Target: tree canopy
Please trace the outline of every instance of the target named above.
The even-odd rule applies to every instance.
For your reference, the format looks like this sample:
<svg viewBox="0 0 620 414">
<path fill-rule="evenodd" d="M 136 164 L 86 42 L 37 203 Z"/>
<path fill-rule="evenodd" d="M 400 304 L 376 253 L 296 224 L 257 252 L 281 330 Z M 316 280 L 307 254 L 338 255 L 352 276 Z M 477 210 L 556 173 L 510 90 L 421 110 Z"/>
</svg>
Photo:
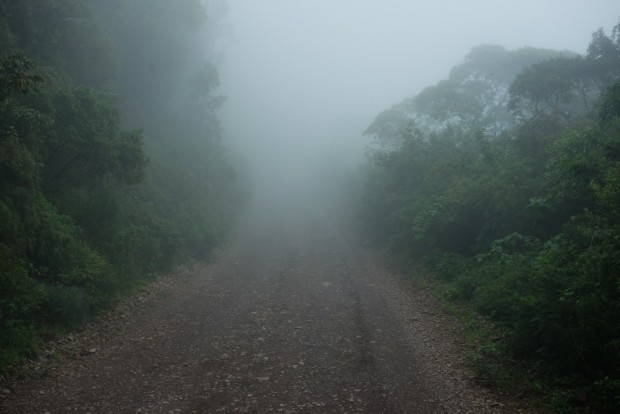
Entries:
<svg viewBox="0 0 620 414">
<path fill-rule="evenodd" d="M 189 257 L 204 258 L 223 238 L 244 196 L 222 143 L 217 110 L 224 100 L 217 92 L 219 73 L 204 51 L 201 30 L 214 22 L 201 0 L 168 1 L 0 0 L 0 373 L 33 351 L 45 332 L 61 331 L 86 321 L 94 313 L 141 284 Z"/>
<path fill-rule="evenodd" d="M 450 72 L 450 77 L 378 115 L 366 132 L 378 141 L 369 159 L 361 213 L 362 224 L 375 242 L 408 261 L 423 262 L 445 284 L 445 295 L 453 301 L 465 301 L 496 325 L 502 335 L 487 351 L 497 356 L 500 350 L 507 359 L 527 361 L 551 386 L 552 401 L 562 401 L 560 409 L 585 403 L 598 412 L 614 412 L 620 409 L 620 321 L 620 247 L 619 243 L 620 167 L 620 103 L 619 24 L 608 37 L 601 29 L 594 34 L 587 55 L 532 49 L 509 51 L 495 45 L 476 48 Z M 484 375 L 490 375 L 492 356 L 481 369 Z"/>
</svg>

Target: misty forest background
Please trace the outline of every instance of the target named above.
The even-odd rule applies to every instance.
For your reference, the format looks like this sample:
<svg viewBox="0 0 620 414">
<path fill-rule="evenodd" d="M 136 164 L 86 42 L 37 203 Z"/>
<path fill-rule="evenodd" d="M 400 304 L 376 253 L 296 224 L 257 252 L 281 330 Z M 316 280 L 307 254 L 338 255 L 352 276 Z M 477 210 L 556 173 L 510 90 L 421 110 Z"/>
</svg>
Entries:
<svg viewBox="0 0 620 414">
<path fill-rule="evenodd" d="M 620 407 L 620 24 L 610 33 L 595 31 L 586 54 L 530 48 L 510 50 L 490 45 L 476 47 L 440 82 L 380 113 L 365 132 L 374 139 L 367 162 L 358 170 L 359 192 L 346 191 L 367 237 L 420 273 L 431 271 L 449 301 L 473 309 L 493 324 L 492 332 L 471 357 L 481 380 L 497 386 L 506 362 L 523 366 L 527 375 L 551 385 L 551 405 L 559 411 L 584 405 L 611 412 Z M 226 99 L 219 95 L 217 66 L 205 56 L 204 42 L 218 30 L 217 7 L 205 9 L 200 1 L 0 0 L 0 372 L 6 372 L 25 356 L 34 355 L 43 340 L 88 321 L 92 315 L 179 264 L 206 257 L 225 238 L 248 194 L 247 180 L 238 173 L 224 147 L 217 111 Z"/>
<path fill-rule="evenodd" d="M 481 46 L 472 49 L 463 62 L 452 69 L 448 78 L 379 114 L 366 132 L 376 143 L 365 169 L 366 183 L 363 192 L 362 224 L 377 244 L 412 264 L 422 264 L 442 282 L 446 297 L 456 303 L 465 302 L 494 323 L 493 338 L 478 345 L 472 358 L 478 369 L 479 380 L 498 385 L 511 376 L 502 377 L 506 360 L 528 361 L 527 370 L 539 378 L 553 378 L 552 404 L 559 412 L 574 404 L 592 405 L 600 412 L 619 412 L 620 398 L 620 23 L 608 37 L 601 29 L 594 33 L 586 55 L 530 48 L 508 51 L 500 46 Z"/>
<path fill-rule="evenodd" d="M 4 370 L 25 354 L 33 353 L 42 337 L 84 323 L 95 312 L 162 273 L 191 258 L 204 258 L 223 238 L 244 195 L 221 143 L 221 134 L 216 111 L 225 99 L 217 94 L 218 74 L 213 64 L 204 58 L 204 26 L 211 23 L 200 1 L 142 0 L 138 1 L 32 0 L 25 1 L 1 0 L 0 7 L 0 223 L 0 369 Z"/>
</svg>

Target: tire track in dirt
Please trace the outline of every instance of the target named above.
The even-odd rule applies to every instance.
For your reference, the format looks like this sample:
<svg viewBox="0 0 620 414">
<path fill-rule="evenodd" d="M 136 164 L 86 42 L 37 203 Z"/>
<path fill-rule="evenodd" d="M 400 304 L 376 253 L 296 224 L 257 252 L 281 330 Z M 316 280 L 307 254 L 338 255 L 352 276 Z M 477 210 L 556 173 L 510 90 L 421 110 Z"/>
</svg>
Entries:
<svg viewBox="0 0 620 414">
<path fill-rule="evenodd" d="M 426 345 L 411 334 L 407 312 L 419 312 L 392 294 L 395 288 L 388 274 L 350 244 L 328 220 L 278 217 L 248 227 L 213 261 L 154 297 L 105 334 L 83 334 L 89 341 L 81 346 L 97 348 L 97 352 L 84 356 L 60 357 L 48 377 L 10 383 L 11 394 L 0 401 L 0 411 L 8 413 L 59 413 L 82 412 L 101 413 L 138 412 L 161 413 L 422 413 L 467 412 L 467 402 L 457 410 L 453 399 L 441 398 L 446 392 L 432 373 L 433 365 L 425 361 Z M 480 406 L 470 412 L 502 412 Z M 96 324 L 88 329 L 97 333 L 99 328 Z"/>
</svg>

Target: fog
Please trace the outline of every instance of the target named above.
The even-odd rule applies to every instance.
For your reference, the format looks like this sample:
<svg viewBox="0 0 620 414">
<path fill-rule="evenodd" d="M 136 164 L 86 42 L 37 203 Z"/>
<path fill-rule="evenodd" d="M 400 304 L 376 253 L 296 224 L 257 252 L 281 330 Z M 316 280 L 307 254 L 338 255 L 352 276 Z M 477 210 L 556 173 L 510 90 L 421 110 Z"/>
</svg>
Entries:
<svg viewBox="0 0 620 414">
<path fill-rule="evenodd" d="M 446 77 L 452 66 L 459 63 L 472 47 L 484 44 L 499 44 L 509 49 L 529 46 L 585 53 L 592 32 L 602 27 L 609 33 L 620 15 L 620 2 L 615 0 L 573 1 L 558 0 L 478 1 L 332 0 L 230 0 L 226 21 L 233 32 L 222 41 L 223 58 L 220 63 L 222 93 L 228 98 L 222 112 L 223 124 L 229 148 L 246 159 L 257 197 L 271 198 L 276 193 L 297 198 L 301 192 L 327 184 L 333 174 L 357 166 L 369 141 L 361 134 L 378 113 Z"/>
</svg>

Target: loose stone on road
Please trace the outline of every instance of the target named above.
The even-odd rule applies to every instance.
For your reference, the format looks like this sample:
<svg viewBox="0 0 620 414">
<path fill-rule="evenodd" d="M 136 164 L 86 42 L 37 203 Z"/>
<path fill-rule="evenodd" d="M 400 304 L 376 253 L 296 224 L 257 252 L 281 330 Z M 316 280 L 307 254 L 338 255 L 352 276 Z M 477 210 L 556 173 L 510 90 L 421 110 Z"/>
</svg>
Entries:
<svg viewBox="0 0 620 414">
<path fill-rule="evenodd" d="M 456 322 L 440 311 L 432 298 L 414 290 L 406 279 L 388 271 L 376 258 L 351 242 L 326 219 L 285 220 L 279 219 L 248 226 L 210 263 L 186 275 L 167 280 L 137 301 L 104 317 L 84 331 L 56 343 L 58 357 L 46 375 L 2 385 L 7 391 L 0 400 L 0 412 L 13 413 L 139 413 L 475 413 L 516 412 L 507 402 L 500 402 L 489 392 L 474 385 L 455 342 Z"/>
</svg>

